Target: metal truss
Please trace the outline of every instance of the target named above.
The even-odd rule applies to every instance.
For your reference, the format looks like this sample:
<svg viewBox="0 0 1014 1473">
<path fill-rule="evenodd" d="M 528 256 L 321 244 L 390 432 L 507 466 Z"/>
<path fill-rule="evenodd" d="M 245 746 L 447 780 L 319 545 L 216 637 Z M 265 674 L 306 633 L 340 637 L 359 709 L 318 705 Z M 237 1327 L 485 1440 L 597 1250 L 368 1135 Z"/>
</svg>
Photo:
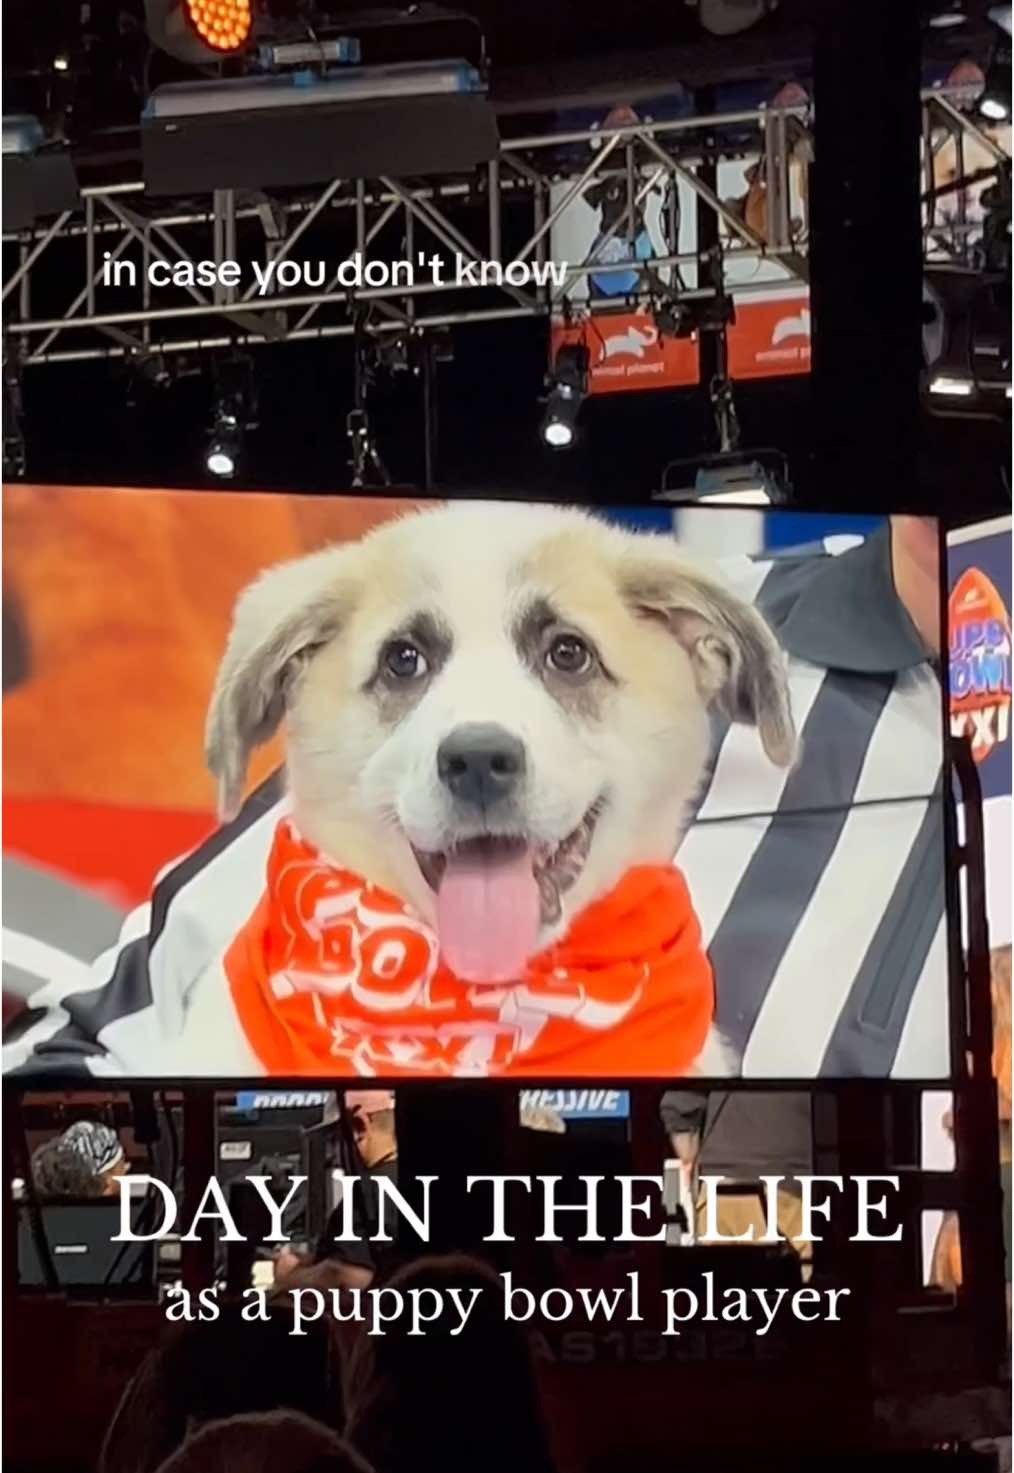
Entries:
<svg viewBox="0 0 1014 1473">
<path fill-rule="evenodd" d="M 423 180 L 332 180 L 316 192 L 257 194 L 218 190 L 205 200 L 169 201 L 148 197 L 141 180 L 84 188 L 80 206 L 31 231 L 4 234 L 4 331 L 9 353 L 23 366 L 105 358 L 143 359 L 243 345 L 271 345 L 368 333 L 419 334 L 456 324 L 616 310 L 617 301 L 575 300 L 584 278 L 637 268 L 639 287 L 619 305 L 712 296 L 744 259 L 770 263 L 762 286 L 735 284 L 736 296 L 807 283 L 807 226 L 791 212 L 793 169 L 798 180 L 813 153 L 808 114 L 800 109 L 768 109 L 504 139 L 497 158 L 468 178 Z M 564 280 L 535 286 L 422 280 L 407 284 L 344 286 L 339 270 L 343 262 L 414 260 L 434 252 L 468 262 L 526 263 L 546 269 L 554 227 L 582 195 L 604 183 L 615 193 L 614 219 L 596 241 L 593 260 L 569 263 Z M 958 109 L 955 93 L 935 91 L 924 96 L 924 154 L 928 197 L 924 221 L 927 258 L 965 261 L 977 228 L 962 207 L 942 215 L 933 183 L 941 150 L 953 145 L 960 173 L 970 143 L 992 160 L 1010 162 L 1007 153 Z M 603 252 L 616 235 L 631 235 L 648 196 L 693 199 L 699 226 L 707 213 L 717 220 L 718 245 L 705 252 L 679 250 L 679 221 L 668 234 L 669 250 L 609 263 Z M 274 285 L 263 294 L 255 283 L 152 287 L 148 269 L 161 262 L 163 274 L 182 264 L 260 261 L 263 267 L 310 259 L 327 262 L 327 278 L 310 290 Z M 720 162 L 753 161 L 765 186 L 751 220 L 719 196 L 715 181 Z M 714 224 L 693 238 L 715 240 Z M 125 276 L 113 287 L 107 279 L 119 269 Z"/>
</svg>

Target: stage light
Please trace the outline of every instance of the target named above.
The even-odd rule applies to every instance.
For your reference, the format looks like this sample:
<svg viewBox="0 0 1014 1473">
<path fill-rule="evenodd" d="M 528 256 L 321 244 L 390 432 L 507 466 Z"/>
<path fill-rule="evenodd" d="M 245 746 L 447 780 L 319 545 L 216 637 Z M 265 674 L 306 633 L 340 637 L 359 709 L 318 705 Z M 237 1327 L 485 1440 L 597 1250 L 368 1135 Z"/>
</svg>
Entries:
<svg viewBox="0 0 1014 1473">
<path fill-rule="evenodd" d="M 249 0 L 182 0 L 182 8 L 187 21 L 204 42 L 216 52 L 227 53 L 240 50 L 249 37 L 251 28 L 251 14 Z"/>
<path fill-rule="evenodd" d="M 965 23 L 967 18 L 964 12 L 963 0 L 936 0 L 934 11 L 928 19 L 928 24 L 931 28 L 940 30 L 954 28 Z"/>
<path fill-rule="evenodd" d="M 690 338 L 698 329 L 698 320 L 693 307 L 672 297 L 653 304 L 651 310 L 653 321 L 661 338 L 682 339 Z"/>
<path fill-rule="evenodd" d="M 2 133 L 4 204 L 4 229 L 15 231 L 31 228 L 39 221 L 74 208 L 81 200 L 76 172 L 68 146 L 61 141 L 49 138 L 37 117 L 25 114 L 4 115 Z"/>
<path fill-rule="evenodd" d="M 778 0 L 698 0 L 698 12 L 702 28 L 715 36 L 730 36 L 739 34 L 756 24 L 777 8 Z"/>
<path fill-rule="evenodd" d="M 1009 120 L 1011 115 L 1011 65 L 1010 42 L 1006 41 L 998 44 L 986 73 L 983 89 L 977 104 L 979 115 L 990 122 L 1003 122 Z"/>
<path fill-rule="evenodd" d="M 695 480 L 695 500 L 711 505 L 734 505 L 745 506 L 768 505 L 781 498 L 775 476 L 757 461 L 748 456 L 740 460 L 732 459 L 720 464 L 704 464 L 697 472 Z"/>
<path fill-rule="evenodd" d="M 929 380 L 928 389 L 931 394 L 958 397 L 969 397 L 975 392 L 975 385 L 971 380 L 942 374 L 936 374 Z"/>
<path fill-rule="evenodd" d="M 209 473 L 219 478 L 229 478 L 235 474 L 242 446 L 242 432 L 234 415 L 220 411 L 216 415 L 215 424 L 205 457 L 205 466 Z"/>
<path fill-rule="evenodd" d="M 989 121 L 1004 121 L 1009 115 L 1009 103 L 998 97 L 985 95 L 980 99 L 979 106 L 980 114 Z"/>
<path fill-rule="evenodd" d="M 235 460 L 229 451 L 218 446 L 212 446 L 206 458 L 206 466 L 209 472 L 220 478 L 228 478 L 235 474 Z"/>
<path fill-rule="evenodd" d="M 924 275 L 923 384 L 928 407 L 937 415 L 967 417 L 992 417 L 1000 413 L 1009 397 L 1011 378 L 1011 331 L 1009 301 L 1009 277 L 1004 273 L 980 272 L 958 267 L 932 267 Z"/>
<path fill-rule="evenodd" d="M 583 397 L 566 385 L 560 385 L 551 390 L 542 423 L 541 434 L 545 443 L 552 449 L 566 449 L 572 446 L 576 437 L 576 423 Z"/>
<path fill-rule="evenodd" d="M 35 116 L 26 114 L 4 114 L 2 124 L 2 151 L 4 157 L 10 156 L 29 157 L 35 154 L 45 143 L 45 134 L 41 123 Z"/>
<path fill-rule="evenodd" d="M 542 429 L 543 438 L 549 447 L 559 449 L 568 448 L 572 445 L 575 438 L 575 426 L 566 419 L 555 415 L 548 415 Z"/>
<path fill-rule="evenodd" d="M 559 349 L 552 371 L 545 380 L 549 391 L 540 431 L 543 442 L 553 449 L 569 449 L 575 441 L 577 420 L 588 391 L 589 367 L 589 351 L 583 343 L 565 344 Z"/>
<path fill-rule="evenodd" d="M 252 27 L 251 0 L 145 0 L 145 16 L 149 37 L 154 45 L 179 60 L 193 65 L 241 52 L 250 40 Z"/>
<path fill-rule="evenodd" d="M 258 190 L 318 183 L 324 180 L 466 173 L 498 155 L 498 124 L 480 71 L 461 60 L 439 62 L 284 72 L 165 84 L 150 93 L 141 120 L 142 161 L 147 191 L 159 194 L 184 194 L 222 188 Z M 187 38 L 192 45 L 204 42 L 194 34 Z"/>
<path fill-rule="evenodd" d="M 670 462 L 664 469 L 661 490 L 654 499 L 683 505 L 776 506 L 791 501 L 792 490 L 786 458 L 781 452 L 771 449 L 722 452 L 714 455 Z"/>
<path fill-rule="evenodd" d="M 54 57 L 52 64 L 54 71 L 64 73 L 68 72 L 70 63 L 66 54 L 59 54 Z"/>
<path fill-rule="evenodd" d="M 247 355 L 236 353 L 215 362 L 212 369 L 215 391 L 213 418 L 205 455 L 205 467 L 209 474 L 219 479 L 231 478 L 237 471 L 243 450 L 246 432 L 257 428 L 257 399 L 252 360 Z"/>
</svg>

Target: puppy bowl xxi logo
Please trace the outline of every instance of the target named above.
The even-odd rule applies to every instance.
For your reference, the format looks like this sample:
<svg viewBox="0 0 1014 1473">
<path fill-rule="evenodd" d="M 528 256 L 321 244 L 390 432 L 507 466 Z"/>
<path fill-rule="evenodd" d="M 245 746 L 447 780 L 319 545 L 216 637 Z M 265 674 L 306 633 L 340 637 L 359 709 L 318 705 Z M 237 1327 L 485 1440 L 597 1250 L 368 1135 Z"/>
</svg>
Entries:
<svg viewBox="0 0 1014 1473">
<path fill-rule="evenodd" d="M 991 579 L 978 568 L 968 568 L 957 581 L 949 598 L 951 731 L 953 736 L 970 735 L 974 760 L 981 763 L 1010 738 L 1011 692 L 1011 629 L 1009 612 Z"/>
</svg>

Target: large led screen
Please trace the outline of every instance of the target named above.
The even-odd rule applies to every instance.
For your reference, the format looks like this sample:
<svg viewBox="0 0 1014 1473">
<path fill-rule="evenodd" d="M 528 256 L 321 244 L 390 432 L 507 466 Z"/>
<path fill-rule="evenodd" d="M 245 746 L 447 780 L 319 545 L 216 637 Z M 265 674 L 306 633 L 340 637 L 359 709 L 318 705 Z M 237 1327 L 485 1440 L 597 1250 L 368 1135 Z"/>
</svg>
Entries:
<svg viewBox="0 0 1014 1473">
<path fill-rule="evenodd" d="M 936 524 L 902 518 L 875 522 L 758 511 L 758 554 L 707 558 L 678 535 L 679 518 L 661 508 L 580 510 L 516 500 L 419 504 L 402 499 L 12 486 L 5 491 L 5 1071 L 24 1080 L 112 1076 L 139 1079 L 518 1078 L 550 1084 L 582 1079 L 897 1077 L 943 1082 L 950 1074 L 942 789 L 943 732 Z"/>
</svg>

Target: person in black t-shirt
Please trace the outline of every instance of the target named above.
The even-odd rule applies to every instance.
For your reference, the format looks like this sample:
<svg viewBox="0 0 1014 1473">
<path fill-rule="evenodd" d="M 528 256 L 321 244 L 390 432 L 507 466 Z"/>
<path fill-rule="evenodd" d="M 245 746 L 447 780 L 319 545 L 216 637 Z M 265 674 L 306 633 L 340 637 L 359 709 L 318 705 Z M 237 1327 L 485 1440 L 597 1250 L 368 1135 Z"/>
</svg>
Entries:
<svg viewBox="0 0 1014 1473">
<path fill-rule="evenodd" d="M 310 1262 L 290 1250 L 283 1250 L 276 1260 L 275 1282 L 282 1287 L 295 1286 L 296 1275 L 300 1285 L 327 1281 L 346 1288 L 366 1287 L 388 1267 L 394 1244 L 372 1242 L 377 1229 L 380 1197 L 376 1182 L 382 1176 L 397 1184 L 398 1163 L 394 1092 L 381 1090 L 347 1091 L 342 1101 L 358 1160 L 354 1172 L 359 1178 L 354 1190 L 353 1211 L 354 1241 L 335 1241 L 340 1222 L 340 1207 L 332 1211 Z"/>
<path fill-rule="evenodd" d="M 353 1222 L 356 1238 L 354 1242 L 335 1242 L 335 1234 L 338 1229 L 339 1208 L 332 1212 L 317 1245 L 315 1261 L 319 1263 L 333 1260 L 369 1270 L 371 1279 L 386 1266 L 392 1245 L 372 1241 L 378 1226 L 379 1204 L 378 1178 L 385 1177 L 398 1185 L 398 1152 L 395 1115 L 395 1098 L 392 1091 L 346 1091 L 344 1102 L 355 1144 L 362 1166 L 353 1204 Z"/>
</svg>

